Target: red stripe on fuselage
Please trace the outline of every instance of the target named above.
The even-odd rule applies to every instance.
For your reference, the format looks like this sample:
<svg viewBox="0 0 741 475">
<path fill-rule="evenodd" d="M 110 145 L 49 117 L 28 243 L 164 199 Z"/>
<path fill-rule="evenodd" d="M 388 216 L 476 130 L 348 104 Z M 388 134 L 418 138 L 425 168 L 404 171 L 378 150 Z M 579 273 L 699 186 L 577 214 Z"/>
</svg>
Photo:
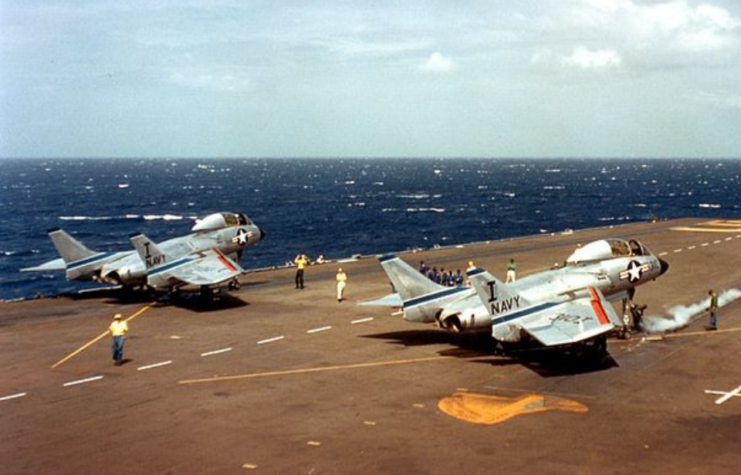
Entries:
<svg viewBox="0 0 741 475">
<path fill-rule="evenodd" d="M 213 249 L 215 253 L 216 253 L 218 258 L 225 267 L 234 273 L 237 269 L 230 262 L 218 249 L 214 248 Z"/>
<path fill-rule="evenodd" d="M 590 287 L 589 286 L 589 290 L 592 296 L 592 300 L 591 303 L 594 311 L 598 319 L 601 324 L 608 324 L 609 320 L 602 305 L 601 301 L 597 293 L 594 288 Z"/>
</svg>

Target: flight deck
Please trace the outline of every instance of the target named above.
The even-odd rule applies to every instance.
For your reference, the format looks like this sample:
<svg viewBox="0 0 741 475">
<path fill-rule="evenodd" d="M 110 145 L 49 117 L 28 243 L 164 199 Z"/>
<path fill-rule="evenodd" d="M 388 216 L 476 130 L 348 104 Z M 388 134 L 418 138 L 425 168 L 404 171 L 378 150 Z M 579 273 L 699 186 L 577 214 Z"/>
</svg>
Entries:
<svg viewBox="0 0 741 475">
<path fill-rule="evenodd" d="M 242 288 L 207 306 L 196 299 L 122 301 L 111 295 L 43 299 L 0 304 L 0 427 L 0 465 L 3 473 L 187 473 L 422 474 L 514 472 L 560 474 L 708 473 L 736 474 L 741 463 L 737 437 L 741 421 L 741 300 L 733 300 L 719 310 L 719 330 L 707 331 L 707 289 L 723 294 L 741 287 L 741 220 L 683 219 L 533 236 L 397 254 L 415 268 L 420 262 L 464 271 L 469 261 L 503 279 L 509 259 L 515 259 L 521 276 L 559 265 L 581 245 L 611 237 L 639 240 L 671 266 L 664 276 L 637 289 L 635 301 L 648 305 L 644 318 L 689 319 L 686 325 L 666 333 L 636 333 L 629 339 L 609 339 L 609 357 L 599 364 L 586 364 L 554 351 L 523 351 L 503 356 L 491 353 L 488 339 L 404 321 L 394 309 L 356 305 L 391 293 L 391 287 L 376 257 L 368 257 L 307 267 L 305 289 L 294 289 L 294 268 L 249 273 L 241 278 Z M 131 328 L 124 352 L 126 364 L 114 367 L 106 331 L 114 314 L 121 312 Z M 335 300 L 335 275 L 340 265 L 348 276 L 345 302 Z"/>
</svg>

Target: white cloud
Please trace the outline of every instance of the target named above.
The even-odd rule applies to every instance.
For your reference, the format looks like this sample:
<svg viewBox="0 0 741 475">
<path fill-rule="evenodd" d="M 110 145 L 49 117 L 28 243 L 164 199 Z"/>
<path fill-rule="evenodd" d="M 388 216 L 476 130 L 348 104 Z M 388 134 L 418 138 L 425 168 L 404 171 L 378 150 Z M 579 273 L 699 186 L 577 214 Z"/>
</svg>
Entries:
<svg viewBox="0 0 741 475">
<path fill-rule="evenodd" d="M 700 92 L 697 96 L 701 102 L 708 104 L 715 108 L 725 110 L 741 110 L 741 94 L 710 92 Z"/>
<path fill-rule="evenodd" d="M 656 51 L 666 54 L 675 54 L 685 52 L 701 52 L 706 53 L 719 52 L 730 47 L 739 46 L 739 32 L 741 21 L 726 9 L 705 3 L 694 5 L 687 0 L 675 0 L 642 4 L 632 0 L 583 0 L 582 4 L 571 16 L 577 19 L 578 27 L 599 33 L 604 37 L 610 37 L 623 44 L 628 45 L 637 53 L 645 53 Z"/>
<path fill-rule="evenodd" d="M 451 71 L 454 67 L 452 59 L 446 57 L 438 52 L 433 52 L 425 62 L 418 66 L 419 70 L 432 73 L 446 73 Z"/>
<path fill-rule="evenodd" d="M 561 59 L 561 63 L 565 65 L 579 67 L 583 69 L 599 69 L 613 67 L 618 67 L 622 64 L 622 59 L 618 53 L 613 49 L 609 49 L 592 51 L 583 46 L 579 46 L 568 56 Z"/>
<path fill-rule="evenodd" d="M 197 89 L 201 89 L 224 93 L 241 92 L 251 89 L 251 81 L 247 72 L 239 69 L 231 68 L 221 68 L 215 67 L 205 69 L 195 68 L 171 71 L 168 79 L 170 82 L 180 86 Z"/>
</svg>

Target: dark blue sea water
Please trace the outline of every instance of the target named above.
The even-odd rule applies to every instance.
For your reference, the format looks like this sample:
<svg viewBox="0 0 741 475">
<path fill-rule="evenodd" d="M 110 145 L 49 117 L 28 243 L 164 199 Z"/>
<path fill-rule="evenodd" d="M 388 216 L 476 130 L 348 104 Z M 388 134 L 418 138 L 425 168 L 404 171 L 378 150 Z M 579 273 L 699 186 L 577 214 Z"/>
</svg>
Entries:
<svg viewBox="0 0 741 475">
<path fill-rule="evenodd" d="M 158 241 L 189 233 L 195 218 L 219 211 L 243 211 L 268 231 L 268 238 L 246 253 L 241 263 L 248 268 L 281 265 L 299 252 L 331 258 L 430 247 L 649 220 L 653 215 L 662 218 L 691 217 L 740 218 L 741 160 L 518 160 L 452 159 L 318 160 L 277 159 L 219 160 L 172 159 L 118 160 L 106 159 L 0 160 L 0 300 L 27 297 L 38 291 L 45 295 L 80 289 L 81 284 L 66 282 L 62 274 L 19 273 L 20 268 L 36 265 L 58 257 L 45 231 L 61 226 L 90 247 L 99 250 L 129 250 L 128 235 L 139 230 Z"/>
</svg>

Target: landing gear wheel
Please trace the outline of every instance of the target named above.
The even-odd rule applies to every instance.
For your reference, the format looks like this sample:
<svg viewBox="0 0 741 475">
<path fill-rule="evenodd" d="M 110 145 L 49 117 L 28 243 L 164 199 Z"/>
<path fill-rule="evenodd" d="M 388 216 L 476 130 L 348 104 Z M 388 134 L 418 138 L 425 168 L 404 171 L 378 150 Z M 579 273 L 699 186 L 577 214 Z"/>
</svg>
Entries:
<svg viewBox="0 0 741 475">
<path fill-rule="evenodd" d="M 212 300 L 214 295 L 213 289 L 211 287 L 207 286 L 202 286 L 201 289 L 201 296 L 206 300 Z"/>
<path fill-rule="evenodd" d="M 229 290 L 238 290 L 241 288 L 241 284 L 238 279 L 236 279 L 236 278 L 229 282 L 228 287 Z"/>
<path fill-rule="evenodd" d="M 607 340 L 605 336 L 599 336 L 594 340 L 594 344 L 592 350 L 594 355 L 598 360 L 602 360 L 607 354 Z"/>
</svg>

